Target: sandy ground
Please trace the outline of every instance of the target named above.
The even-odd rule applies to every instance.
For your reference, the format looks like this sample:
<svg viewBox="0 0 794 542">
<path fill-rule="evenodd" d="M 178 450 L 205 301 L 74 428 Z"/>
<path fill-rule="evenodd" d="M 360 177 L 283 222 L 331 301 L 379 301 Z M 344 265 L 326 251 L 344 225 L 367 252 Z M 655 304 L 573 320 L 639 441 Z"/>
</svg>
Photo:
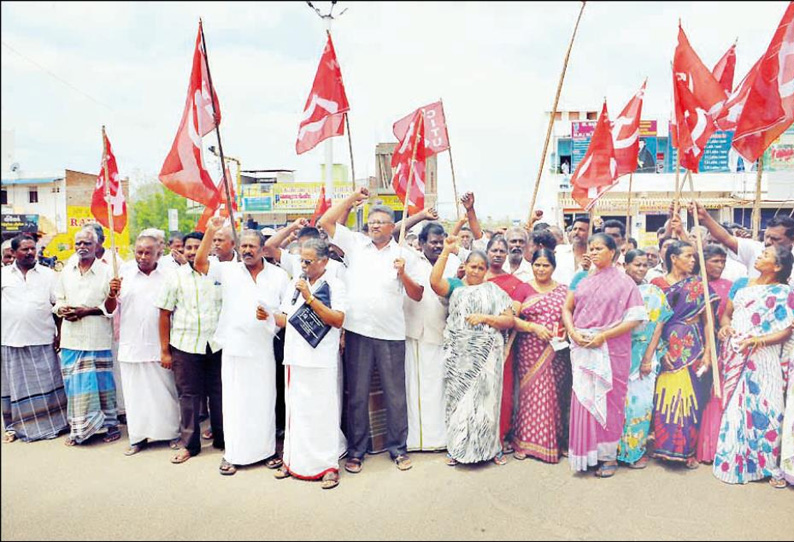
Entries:
<svg viewBox="0 0 794 542">
<path fill-rule="evenodd" d="M 318 484 L 290 479 L 276 481 L 262 464 L 239 469 L 231 478 L 218 474 L 221 453 L 205 444 L 201 454 L 178 466 L 168 463 L 171 452 L 163 442 L 132 457 L 125 457 L 126 437 L 108 445 L 97 439 L 81 447 L 67 448 L 58 440 L 27 444 L 20 442 L 2 445 L 2 540 L 135 540 L 448 539 L 629 539 L 794 540 L 794 489 L 775 490 L 763 482 L 735 488 L 716 480 L 706 465 L 695 471 L 652 463 L 643 471 L 620 469 L 614 478 L 601 480 L 590 474 L 572 475 L 566 462 L 550 466 L 533 460 L 511 461 L 501 467 L 492 464 L 452 468 L 444 465 L 443 454 L 412 454 L 413 470 L 399 472 L 384 454 L 368 457 L 359 475 L 342 474 L 340 487 L 323 492 Z"/>
</svg>

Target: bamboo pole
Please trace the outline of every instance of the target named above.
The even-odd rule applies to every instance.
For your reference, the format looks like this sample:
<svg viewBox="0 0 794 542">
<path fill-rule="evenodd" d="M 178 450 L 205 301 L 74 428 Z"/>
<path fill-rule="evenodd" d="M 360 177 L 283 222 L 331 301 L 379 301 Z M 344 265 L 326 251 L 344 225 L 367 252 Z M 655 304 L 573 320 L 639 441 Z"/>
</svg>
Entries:
<svg viewBox="0 0 794 542">
<path fill-rule="evenodd" d="M 420 129 L 424 132 L 423 128 L 424 122 L 424 113 L 420 114 L 419 125 L 415 128 L 416 134 L 412 155 L 412 158 L 409 166 L 408 183 L 406 189 L 406 193 L 404 205 L 404 210 L 400 228 L 399 243 L 400 247 L 404 246 L 406 224 L 410 209 L 410 198 L 411 186 L 413 182 L 413 172 L 416 155 L 419 144 L 424 144 L 424 140 L 420 141 L 419 138 Z"/>
<path fill-rule="evenodd" d="M 758 160 L 756 179 L 756 185 L 755 196 L 752 219 L 752 239 L 757 241 L 761 222 L 761 210 L 760 206 L 761 200 L 761 183 L 763 168 L 763 155 L 761 155 Z"/>
<path fill-rule="evenodd" d="M 631 229 L 631 205 L 632 193 L 633 173 L 630 173 L 629 186 L 627 203 L 626 220 L 626 238 L 630 237 Z"/>
<path fill-rule="evenodd" d="M 564 61 L 563 69 L 560 76 L 553 106 L 548 125 L 547 132 L 539 165 L 528 216 L 527 224 L 532 224 L 538 192 L 546 156 L 557 111 L 558 104 L 569 59 L 576 34 L 583 12 L 586 2 L 582 0 L 582 4 L 566 54 Z"/>
<path fill-rule="evenodd" d="M 203 28 L 202 20 L 200 18 L 200 26 L 201 38 L 204 49 L 204 57 L 211 97 L 211 102 L 216 133 L 218 141 L 218 147 L 226 196 L 226 202 L 229 214 L 231 224 L 232 234 L 238 261 L 240 261 L 240 246 L 237 233 L 229 183 L 226 172 L 225 162 L 220 132 L 217 112 L 215 109 L 215 92 L 212 82 L 208 58 L 208 53 Z"/>
<path fill-rule="evenodd" d="M 108 150 L 105 126 L 102 126 L 103 152 L 104 183 L 105 198 L 108 215 L 108 221 L 109 233 L 111 244 L 110 248 L 113 272 L 114 279 L 118 277 L 118 269 L 116 257 L 114 222 L 110 193 L 110 189 L 109 185 L 111 180 L 108 171 Z M 121 185 L 119 182 L 118 190 L 122 190 Z"/>
<path fill-rule="evenodd" d="M 445 127 L 445 132 L 448 144 L 448 150 L 452 179 L 454 201 L 457 221 L 461 219 L 460 204 L 457 188 L 454 167 L 451 149 L 451 143 L 448 132 L 445 113 L 444 111 Z M 443 113 L 443 101 L 440 97 L 439 102 Z"/>
<path fill-rule="evenodd" d="M 589 213 L 589 219 L 588 239 L 593 235 L 594 227 L 595 211 L 594 206 L 590 208 Z"/>
<path fill-rule="evenodd" d="M 353 155 L 352 138 L 350 130 L 349 117 L 349 112 L 345 114 L 345 120 L 346 124 L 349 148 L 351 168 L 351 183 L 353 192 L 356 192 L 354 156 Z M 361 232 L 363 216 L 363 210 L 360 206 L 353 211 L 356 213 L 356 229 Z"/>
<path fill-rule="evenodd" d="M 700 273 L 704 291 L 705 305 L 707 323 L 706 336 L 707 346 L 710 351 L 712 361 L 713 385 L 714 396 L 721 399 L 721 387 L 717 352 L 715 340 L 715 334 L 716 330 L 714 316 L 709 297 L 708 279 L 706 269 L 702 238 L 701 234 L 697 208 L 693 208 L 693 213 L 695 225 L 695 234 L 698 253 L 700 261 Z M 690 194 L 693 204 L 695 200 L 695 194 L 692 175 L 688 169 L 683 180 L 689 179 L 689 184 Z"/>
</svg>

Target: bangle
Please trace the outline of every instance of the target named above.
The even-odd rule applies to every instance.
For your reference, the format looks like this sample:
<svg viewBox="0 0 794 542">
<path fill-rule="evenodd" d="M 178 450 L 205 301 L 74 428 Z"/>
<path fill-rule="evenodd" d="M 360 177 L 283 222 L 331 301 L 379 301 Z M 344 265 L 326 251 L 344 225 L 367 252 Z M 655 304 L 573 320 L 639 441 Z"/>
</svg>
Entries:
<svg viewBox="0 0 794 542">
<path fill-rule="evenodd" d="M 116 299 L 118 296 L 118 294 L 115 294 L 109 293 L 107 297 L 109 298 L 107 299 Z"/>
<path fill-rule="evenodd" d="M 307 301 L 307 305 L 311 306 L 312 303 L 315 299 L 315 295 L 314 297 L 313 293 Z"/>
</svg>

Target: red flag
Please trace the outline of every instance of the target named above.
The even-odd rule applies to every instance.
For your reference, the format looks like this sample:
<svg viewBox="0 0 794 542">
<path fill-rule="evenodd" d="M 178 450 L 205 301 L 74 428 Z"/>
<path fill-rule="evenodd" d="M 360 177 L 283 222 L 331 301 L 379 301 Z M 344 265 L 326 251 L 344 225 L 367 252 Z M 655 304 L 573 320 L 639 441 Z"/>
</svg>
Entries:
<svg viewBox="0 0 794 542">
<path fill-rule="evenodd" d="M 415 144 L 424 140 L 424 116 L 421 109 L 416 110 L 403 140 L 399 142 L 392 156 L 391 164 L 392 168 L 396 168 L 392 181 L 392 185 L 397 195 L 403 203 L 406 210 L 404 217 L 414 214 L 424 208 L 425 184 L 425 168 L 426 152 L 425 147 L 422 143 L 416 149 L 415 158 L 412 162 Z M 410 193 L 410 201 L 406 202 L 406 196 L 409 178 L 410 167 L 413 167 L 412 182 Z"/>
<path fill-rule="evenodd" d="M 310 225 L 315 226 L 316 222 L 331 206 L 331 200 L 326 197 L 325 186 L 323 185 L 320 192 L 314 212 L 310 220 Z"/>
<path fill-rule="evenodd" d="M 110 203 L 113 216 L 113 228 L 116 233 L 121 233 L 125 228 L 127 221 L 127 208 L 119 177 L 117 165 L 109 140 L 105 133 L 102 163 L 93 194 L 91 204 L 91 212 L 99 223 L 106 228 L 110 229 L 108 217 L 108 203 Z M 109 183 L 109 201 L 105 197 L 105 182 Z M 107 173 L 110 178 L 109 182 L 105 174 L 105 162 L 107 162 Z"/>
<path fill-rule="evenodd" d="M 615 120 L 611 122 L 611 131 L 615 158 L 617 163 L 617 177 L 634 172 L 638 166 L 640 120 L 646 81 L 632 98 Z"/>
<path fill-rule="evenodd" d="M 690 45 L 683 29 L 679 26 L 678 40 L 673 63 L 673 84 L 675 111 L 673 122 L 672 142 L 679 152 L 681 165 L 692 172 L 697 172 L 699 162 L 707 142 L 717 128 L 714 119 L 721 109 L 727 96 L 717 80 L 702 62 Z"/>
<path fill-rule="evenodd" d="M 736 61 L 736 44 L 734 43 L 718 62 L 712 71 L 712 73 L 718 81 L 726 94 L 730 94 L 732 90 Z"/>
<path fill-rule="evenodd" d="M 177 134 L 159 175 L 160 181 L 173 192 L 208 206 L 215 207 L 220 199 L 220 194 L 213 180 L 204 166 L 202 154 L 202 137 L 214 129 L 221 119 L 220 110 L 217 95 L 210 88 L 200 22 L 185 108 Z"/>
<path fill-rule="evenodd" d="M 312 149 L 320 142 L 330 137 L 344 135 L 344 126 L 345 114 L 349 109 L 349 105 L 342 80 L 341 71 L 335 53 L 330 33 L 328 33 L 328 39 L 316 73 L 311 92 L 306 102 L 300 126 L 296 147 L 297 154 L 301 154 Z"/>
<path fill-rule="evenodd" d="M 427 158 L 431 156 L 449 149 L 449 142 L 447 129 L 442 102 L 439 101 L 419 108 L 424 114 L 425 145 Z M 405 137 L 415 113 L 415 111 L 394 123 L 393 128 L 393 133 L 398 140 L 402 141 Z"/>
<path fill-rule="evenodd" d="M 756 161 L 775 139 L 794 123 L 794 2 L 790 2 L 766 52 L 761 58 L 741 114 L 738 120 L 732 146 L 745 160 Z"/>
<path fill-rule="evenodd" d="M 617 176 L 617 162 L 615 156 L 606 102 L 605 101 L 602 110 L 586 153 L 574 172 L 570 182 L 573 187 L 572 196 L 583 209 L 589 210 L 600 196 L 616 184 Z"/>
<path fill-rule="evenodd" d="M 748 71 L 748 73 L 728 98 L 720 112 L 716 118 L 716 122 L 720 130 L 735 130 L 737 122 L 742 112 L 757 73 L 760 60 Z"/>
</svg>

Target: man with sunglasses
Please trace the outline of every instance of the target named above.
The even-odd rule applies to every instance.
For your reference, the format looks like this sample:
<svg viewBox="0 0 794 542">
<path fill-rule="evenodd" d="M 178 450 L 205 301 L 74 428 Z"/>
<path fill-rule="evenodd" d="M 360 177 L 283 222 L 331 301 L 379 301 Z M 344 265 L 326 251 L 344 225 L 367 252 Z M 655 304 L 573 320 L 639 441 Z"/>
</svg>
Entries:
<svg viewBox="0 0 794 542">
<path fill-rule="evenodd" d="M 368 399 L 373 366 L 377 366 L 384 393 L 386 409 L 386 447 L 399 470 L 408 470 L 412 466 L 406 452 L 408 429 L 405 382 L 405 341 L 406 335 L 403 302 L 406 295 L 416 301 L 421 301 L 423 292 L 418 273 L 417 256 L 413 250 L 400 247 L 392 237 L 395 227 L 393 210 L 386 206 L 375 206 L 369 211 L 367 235 L 353 232 L 337 222 L 350 208 L 369 198 L 368 190 L 362 187 L 327 211 L 319 221 L 319 226 L 327 232 L 332 242 L 344 250 L 348 263 L 346 275 L 348 305 L 344 325 L 346 332 L 344 360 L 345 386 L 348 394 L 347 417 L 348 456 L 345 468 L 348 472 L 357 473 L 362 470 L 362 461 L 367 450 L 369 427 Z"/>
</svg>

